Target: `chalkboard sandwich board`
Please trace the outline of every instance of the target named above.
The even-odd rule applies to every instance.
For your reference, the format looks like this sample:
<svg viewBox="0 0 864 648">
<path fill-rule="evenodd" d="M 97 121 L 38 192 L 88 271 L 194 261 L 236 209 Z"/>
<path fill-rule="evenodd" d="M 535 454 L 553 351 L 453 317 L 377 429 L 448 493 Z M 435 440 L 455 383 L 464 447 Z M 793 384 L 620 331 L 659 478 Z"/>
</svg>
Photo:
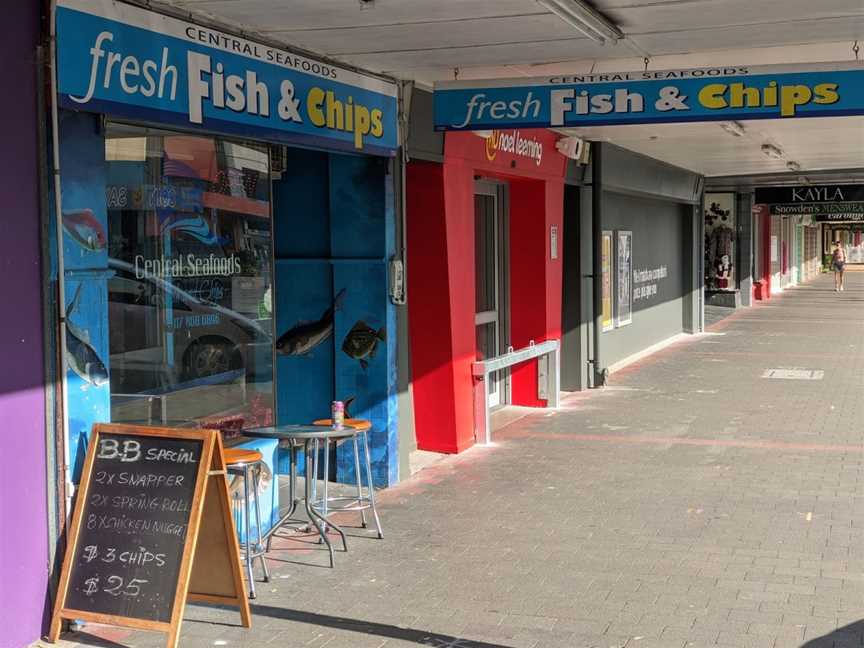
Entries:
<svg viewBox="0 0 864 648">
<path fill-rule="evenodd" d="M 113 424 L 98 424 L 93 427 L 68 538 L 49 639 L 56 642 L 64 618 L 167 632 L 167 648 L 177 647 L 183 611 L 187 600 L 238 606 L 244 627 L 251 627 L 251 618 L 231 511 L 221 437 L 218 431 L 162 428 Z"/>
</svg>

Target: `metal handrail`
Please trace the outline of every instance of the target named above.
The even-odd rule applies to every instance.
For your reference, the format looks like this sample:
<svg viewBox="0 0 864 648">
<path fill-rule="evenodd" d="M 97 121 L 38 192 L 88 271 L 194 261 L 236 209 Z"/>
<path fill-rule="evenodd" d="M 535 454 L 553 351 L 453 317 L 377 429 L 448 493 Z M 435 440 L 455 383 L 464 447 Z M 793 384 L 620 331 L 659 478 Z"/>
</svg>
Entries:
<svg viewBox="0 0 864 648">
<path fill-rule="evenodd" d="M 475 415 L 474 419 L 475 438 L 477 443 L 491 444 L 491 432 L 489 398 L 487 383 L 490 374 L 538 357 L 538 398 L 547 400 L 547 407 L 555 408 L 559 406 L 560 383 L 560 340 L 554 339 L 538 343 L 531 340 L 528 346 L 517 350 L 509 347 L 507 353 L 472 363 L 472 374 L 481 384 L 482 398 L 475 397 Z M 484 430 L 478 430 L 478 422 L 484 421 Z"/>
</svg>

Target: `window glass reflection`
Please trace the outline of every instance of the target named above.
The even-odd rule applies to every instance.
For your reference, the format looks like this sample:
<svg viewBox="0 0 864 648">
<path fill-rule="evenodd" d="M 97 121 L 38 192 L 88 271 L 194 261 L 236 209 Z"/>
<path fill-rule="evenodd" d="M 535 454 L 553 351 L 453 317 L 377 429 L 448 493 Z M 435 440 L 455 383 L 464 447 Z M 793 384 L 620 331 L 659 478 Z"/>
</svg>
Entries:
<svg viewBox="0 0 864 648">
<path fill-rule="evenodd" d="M 268 151 L 265 146 L 111 124 L 106 139 L 108 178 L 106 196 L 109 218 L 109 265 L 114 273 L 109 282 L 108 306 L 111 364 L 112 420 L 177 424 L 206 424 L 233 427 L 273 422 L 271 239 Z"/>
</svg>

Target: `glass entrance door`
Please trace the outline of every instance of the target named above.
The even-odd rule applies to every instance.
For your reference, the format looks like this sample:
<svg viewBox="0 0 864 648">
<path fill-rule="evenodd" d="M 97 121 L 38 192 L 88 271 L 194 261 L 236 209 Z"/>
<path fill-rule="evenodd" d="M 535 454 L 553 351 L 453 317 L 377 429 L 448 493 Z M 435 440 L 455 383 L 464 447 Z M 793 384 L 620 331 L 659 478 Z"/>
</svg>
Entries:
<svg viewBox="0 0 864 648">
<path fill-rule="evenodd" d="M 475 190 L 474 202 L 475 220 L 475 311 L 476 343 L 478 359 L 490 358 L 499 355 L 502 351 L 506 337 L 505 298 L 506 273 L 503 253 L 505 236 L 503 186 L 479 181 Z M 507 402 L 506 376 L 504 371 L 490 376 L 488 385 L 490 406 L 494 407 Z"/>
</svg>

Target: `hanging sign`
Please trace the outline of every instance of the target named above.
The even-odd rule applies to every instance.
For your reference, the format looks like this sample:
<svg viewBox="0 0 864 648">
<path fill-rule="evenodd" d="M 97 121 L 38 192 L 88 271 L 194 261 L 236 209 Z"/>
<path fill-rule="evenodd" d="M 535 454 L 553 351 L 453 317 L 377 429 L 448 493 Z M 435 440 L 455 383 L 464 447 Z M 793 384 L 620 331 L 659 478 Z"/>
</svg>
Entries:
<svg viewBox="0 0 864 648">
<path fill-rule="evenodd" d="M 755 202 L 769 205 L 771 214 L 783 216 L 808 216 L 817 222 L 856 221 L 864 220 L 864 185 L 856 184 L 846 185 L 818 185 L 757 188 L 755 192 Z"/>
<path fill-rule="evenodd" d="M 268 140 L 389 155 L 397 149 L 397 90 L 393 82 L 235 36 L 186 21 L 111 0 L 58 0 L 57 14 L 59 102 L 63 107 Z"/>
<path fill-rule="evenodd" d="M 49 635 L 50 641 L 57 641 L 64 618 L 167 632 L 167 648 L 176 648 L 186 600 L 238 606 L 244 627 L 252 625 L 244 586 L 237 539 L 233 523 L 221 439 L 218 431 L 177 429 L 97 423 L 92 434 L 79 487 Z"/>
<path fill-rule="evenodd" d="M 520 79 L 472 80 L 436 82 L 434 94 L 434 122 L 436 130 L 482 130 L 521 127 L 528 128 L 569 127 L 601 125 L 835 116 L 864 114 L 864 65 L 852 62 L 791 66 L 736 66 L 658 71 L 576 74 Z"/>
</svg>

